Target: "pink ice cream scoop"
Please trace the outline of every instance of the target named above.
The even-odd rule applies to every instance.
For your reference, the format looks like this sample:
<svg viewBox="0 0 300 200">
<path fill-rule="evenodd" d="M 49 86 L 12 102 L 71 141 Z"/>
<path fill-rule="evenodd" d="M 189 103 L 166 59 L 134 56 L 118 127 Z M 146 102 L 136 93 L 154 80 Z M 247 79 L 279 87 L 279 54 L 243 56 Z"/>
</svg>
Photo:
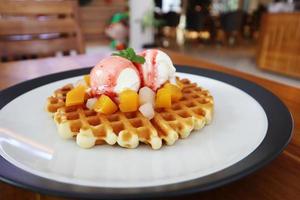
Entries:
<svg viewBox="0 0 300 200">
<path fill-rule="evenodd" d="M 126 59 L 118 56 L 111 56 L 102 60 L 92 69 L 90 74 L 91 88 L 93 93 L 97 95 L 106 94 L 111 96 L 115 96 L 119 93 L 126 89 L 130 89 L 136 91 L 138 91 L 140 87 L 140 82 L 141 84 L 139 73 L 133 63 Z"/>
<path fill-rule="evenodd" d="M 145 63 L 143 64 L 137 64 L 138 70 L 139 70 L 142 81 L 142 86 L 146 86 L 150 88 L 154 91 L 155 91 L 165 83 L 166 81 L 175 79 L 175 74 L 176 70 L 169 56 L 165 53 L 159 50 L 155 49 L 149 49 L 140 53 L 139 55 L 144 57 L 145 59 Z"/>
</svg>

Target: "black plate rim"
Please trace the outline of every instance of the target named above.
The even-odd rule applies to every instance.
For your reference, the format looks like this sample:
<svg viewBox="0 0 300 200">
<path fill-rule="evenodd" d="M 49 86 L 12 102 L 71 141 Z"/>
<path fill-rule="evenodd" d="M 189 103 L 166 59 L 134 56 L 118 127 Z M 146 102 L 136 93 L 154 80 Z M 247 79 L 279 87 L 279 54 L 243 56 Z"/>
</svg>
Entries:
<svg viewBox="0 0 300 200">
<path fill-rule="evenodd" d="M 265 166 L 279 155 L 280 155 L 291 139 L 293 127 L 293 119 L 290 112 L 281 100 L 271 92 L 257 84 L 241 78 L 221 72 L 197 67 L 189 66 L 176 65 L 177 71 L 206 77 L 218 80 L 227 83 L 244 91 L 254 98 L 262 107 L 266 113 L 268 120 L 268 129 L 265 137 L 259 147 L 242 160 L 229 167 L 215 173 L 188 181 L 160 186 L 133 188 L 105 188 L 82 186 L 59 182 L 34 175 L 19 168 L 10 163 L 0 156 L 0 180 L 10 184 L 37 192 L 50 195 L 65 197 L 99 199 L 120 199 L 147 198 L 171 196 L 175 196 L 206 191 L 233 182 L 246 176 Z M 15 98 L 30 90 L 48 83 L 89 73 L 91 68 L 89 67 L 51 74 L 23 82 L 8 88 L 0 92 L 0 109 Z"/>
</svg>

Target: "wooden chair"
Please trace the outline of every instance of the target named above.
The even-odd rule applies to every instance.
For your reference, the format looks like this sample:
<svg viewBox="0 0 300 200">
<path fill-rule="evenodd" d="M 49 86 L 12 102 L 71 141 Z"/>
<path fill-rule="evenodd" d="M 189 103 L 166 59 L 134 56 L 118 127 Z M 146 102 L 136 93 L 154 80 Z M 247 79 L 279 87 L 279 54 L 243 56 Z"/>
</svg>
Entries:
<svg viewBox="0 0 300 200">
<path fill-rule="evenodd" d="M 68 55 L 72 49 L 81 54 L 85 52 L 83 38 L 79 24 L 78 7 L 76 0 L 46 0 L 42 1 L 28 0 L 0 0 L 0 60 L 5 61 L 51 56 L 55 56 L 57 52 L 61 52 L 65 55 Z"/>
</svg>

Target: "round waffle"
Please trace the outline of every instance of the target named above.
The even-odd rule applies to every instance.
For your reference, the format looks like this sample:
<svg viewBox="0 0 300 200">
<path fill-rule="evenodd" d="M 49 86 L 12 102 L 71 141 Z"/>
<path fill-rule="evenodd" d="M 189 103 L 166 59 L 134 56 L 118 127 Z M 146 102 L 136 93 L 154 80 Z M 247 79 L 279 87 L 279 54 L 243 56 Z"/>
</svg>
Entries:
<svg viewBox="0 0 300 200">
<path fill-rule="evenodd" d="M 156 109 L 154 118 L 150 120 L 143 116 L 139 111 L 126 113 L 118 111 L 114 114 L 108 115 L 101 114 L 94 111 L 90 110 L 84 106 L 77 106 L 65 107 L 65 101 L 67 92 L 71 90 L 73 86 L 69 84 L 55 91 L 53 95 L 48 98 L 46 105 L 47 112 L 51 114 L 57 126 L 59 134 L 62 138 L 75 138 L 78 145 L 84 148 L 89 148 L 97 144 L 102 144 L 106 143 L 110 145 L 117 143 L 121 146 L 127 148 L 136 148 L 140 142 L 151 145 L 153 149 L 160 149 L 164 141 L 168 145 L 174 144 L 178 138 L 187 138 L 193 129 L 199 130 L 211 122 L 213 114 L 214 103 L 213 98 L 208 91 L 200 87 L 186 79 L 179 80 L 183 85 L 182 91 L 183 97 L 177 102 L 172 104 L 172 107 L 167 109 Z"/>
</svg>

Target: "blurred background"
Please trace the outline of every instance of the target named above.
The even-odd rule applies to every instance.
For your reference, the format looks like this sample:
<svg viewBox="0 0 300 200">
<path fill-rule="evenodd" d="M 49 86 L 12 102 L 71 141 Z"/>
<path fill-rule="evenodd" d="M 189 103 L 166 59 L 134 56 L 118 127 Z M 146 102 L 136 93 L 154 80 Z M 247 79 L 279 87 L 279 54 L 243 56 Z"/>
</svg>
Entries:
<svg viewBox="0 0 300 200">
<path fill-rule="evenodd" d="M 18 62 L 24 60 L 39 59 L 47 57 L 75 56 L 79 54 L 96 54 L 100 52 L 109 52 L 123 49 L 130 46 L 138 50 L 145 48 L 165 48 L 225 66 L 300 88 L 300 0 L 193 0 L 123 0 L 0 0 L 0 73 L 1 71 L 1 63 Z"/>
</svg>

